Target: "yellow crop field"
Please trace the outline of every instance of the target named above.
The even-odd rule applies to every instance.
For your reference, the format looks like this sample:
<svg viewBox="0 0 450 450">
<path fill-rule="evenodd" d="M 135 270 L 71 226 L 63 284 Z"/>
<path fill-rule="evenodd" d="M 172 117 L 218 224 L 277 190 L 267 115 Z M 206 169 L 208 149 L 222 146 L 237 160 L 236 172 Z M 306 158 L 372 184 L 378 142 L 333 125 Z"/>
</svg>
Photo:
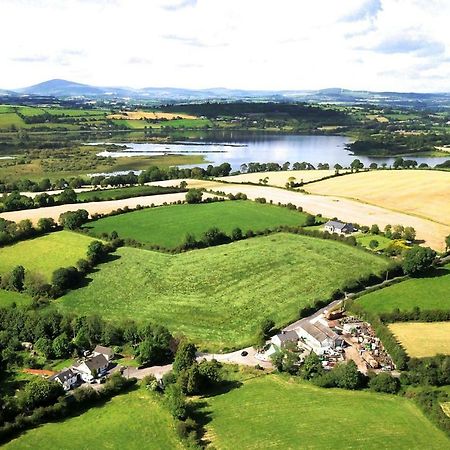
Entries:
<svg viewBox="0 0 450 450">
<path fill-rule="evenodd" d="M 250 173 L 218 178 L 216 179 L 236 183 L 247 183 L 249 182 L 258 184 L 262 180 L 268 179 L 266 184 L 274 186 L 285 187 L 287 182 L 292 181 L 296 183 L 320 180 L 335 174 L 335 169 L 332 170 L 298 170 L 282 171 L 260 172 Z M 341 171 L 342 173 L 346 171 Z"/>
<path fill-rule="evenodd" d="M 409 322 L 403 323 L 402 322 L 390 324 L 389 327 L 392 332 L 405 349 L 409 356 L 418 358 L 432 356 L 439 354 L 445 354 L 450 355 L 450 322 L 437 322 L 425 323 Z"/>
<path fill-rule="evenodd" d="M 347 198 L 416 216 L 428 219 L 446 225 L 450 225 L 450 172 L 426 170 L 377 170 L 379 171 L 362 172 L 318 182 L 307 186 L 308 191 L 315 194 L 338 196 Z"/>
<path fill-rule="evenodd" d="M 117 120 L 136 120 L 147 119 L 156 120 L 165 119 L 169 120 L 181 118 L 182 119 L 196 119 L 197 117 L 192 115 L 180 113 L 171 113 L 163 112 L 155 111 L 157 112 L 134 111 L 127 111 L 107 116 L 108 119 Z"/>
</svg>

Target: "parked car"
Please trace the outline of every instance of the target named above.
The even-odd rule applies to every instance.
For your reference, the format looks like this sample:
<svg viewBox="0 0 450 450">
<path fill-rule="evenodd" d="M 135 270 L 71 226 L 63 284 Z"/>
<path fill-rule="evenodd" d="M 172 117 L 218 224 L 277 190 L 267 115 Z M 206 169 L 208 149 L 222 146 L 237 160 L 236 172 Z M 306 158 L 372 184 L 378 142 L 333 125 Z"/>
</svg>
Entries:
<svg viewBox="0 0 450 450">
<path fill-rule="evenodd" d="M 241 352 L 241 356 L 246 357 L 248 354 L 248 352 L 244 350 L 244 351 Z"/>
</svg>

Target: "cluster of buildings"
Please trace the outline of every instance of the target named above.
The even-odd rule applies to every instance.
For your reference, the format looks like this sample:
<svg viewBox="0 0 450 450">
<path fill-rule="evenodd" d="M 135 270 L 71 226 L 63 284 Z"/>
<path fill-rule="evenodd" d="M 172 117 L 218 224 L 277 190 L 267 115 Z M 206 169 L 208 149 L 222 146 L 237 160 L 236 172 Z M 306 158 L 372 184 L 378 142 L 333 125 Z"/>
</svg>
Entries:
<svg viewBox="0 0 450 450">
<path fill-rule="evenodd" d="M 325 369 L 330 369 L 340 362 L 347 360 L 353 360 L 357 365 L 359 370 L 364 373 L 370 370 L 376 370 L 390 371 L 395 369 L 392 359 L 383 347 L 381 342 L 370 325 L 352 316 L 345 316 L 341 310 L 336 314 L 325 311 L 312 317 L 301 320 L 287 329 L 272 337 L 264 352 L 256 356 L 263 360 L 268 360 L 275 353 L 281 350 L 289 350 L 298 353 L 301 362 L 305 356 L 313 352 L 320 356 L 322 360 L 322 364 Z"/>
<path fill-rule="evenodd" d="M 83 382 L 92 383 L 102 378 L 107 373 L 110 363 L 114 356 L 114 352 L 110 347 L 98 346 L 95 347 L 92 353 L 76 364 L 68 368 L 66 368 L 49 378 L 50 381 L 58 382 L 63 386 L 64 390 L 68 391 Z"/>
</svg>

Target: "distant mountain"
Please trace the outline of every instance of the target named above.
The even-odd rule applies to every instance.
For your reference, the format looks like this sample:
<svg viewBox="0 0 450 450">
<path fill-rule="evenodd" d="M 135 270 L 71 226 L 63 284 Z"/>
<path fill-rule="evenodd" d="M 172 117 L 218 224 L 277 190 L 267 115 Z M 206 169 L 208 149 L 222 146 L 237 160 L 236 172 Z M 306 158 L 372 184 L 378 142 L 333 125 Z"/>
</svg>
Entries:
<svg viewBox="0 0 450 450">
<path fill-rule="evenodd" d="M 75 96 L 81 96 L 86 97 L 102 95 L 103 91 L 99 88 L 79 83 L 58 79 L 46 81 L 35 85 L 15 90 L 18 93 L 30 95 L 38 95 L 62 97 Z"/>
<path fill-rule="evenodd" d="M 366 104 L 370 103 L 382 105 L 425 107 L 436 106 L 450 108 L 450 94 L 446 93 L 438 94 L 356 91 L 338 88 L 331 88 L 313 91 L 309 90 L 281 90 L 283 91 L 230 89 L 220 87 L 205 89 L 189 89 L 165 87 L 149 87 L 138 89 L 123 87 L 101 87 L 88 85 L 60 79 L 54 79 L 28 87 L 17 89 L 13 92 L 0 90 L 0 95 L 22 95 L 56 97 L 62 99 L 75 98 L 82 99 L 114 99 L 136 101 L 136 102 L 147 101 L 165 103 L 211 101 L 298 101 L 316 103 Z"/>
</svg>

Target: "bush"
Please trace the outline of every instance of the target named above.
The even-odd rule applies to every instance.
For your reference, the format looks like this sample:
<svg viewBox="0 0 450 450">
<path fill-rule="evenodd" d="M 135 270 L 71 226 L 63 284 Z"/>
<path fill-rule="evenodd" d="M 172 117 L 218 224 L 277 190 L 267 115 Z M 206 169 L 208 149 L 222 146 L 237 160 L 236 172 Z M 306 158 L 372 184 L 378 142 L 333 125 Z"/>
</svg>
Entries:
<svg viewBox="0 0 450 450">
<path fill-rule="evenodd" d="M 396 394 L 400 387 L 400 383 L 398 379 L 394 377 L 387 373 L 381 373 L 373 377 L 369 382 L 369 387 L 372 391 L 392 394 Z"/>
<path fill-rule="evenodd" d="M 193 188 L 194 189 L 189 189 L 185 197 L 187 203 L 190 204 L 196 204 L 201 202 L 203 194 L 201 190 Z"/>
<path fill-rule="evenodd" d="M 436 257 L 436 252 L 430 248 L 426 247 L 415 246 L 405 252 L 404 261 L 403 259 L 402 267 L 405 273 L 411 276 L 416 276 L 421 274 L 430 269 Z"/>
</svg>

